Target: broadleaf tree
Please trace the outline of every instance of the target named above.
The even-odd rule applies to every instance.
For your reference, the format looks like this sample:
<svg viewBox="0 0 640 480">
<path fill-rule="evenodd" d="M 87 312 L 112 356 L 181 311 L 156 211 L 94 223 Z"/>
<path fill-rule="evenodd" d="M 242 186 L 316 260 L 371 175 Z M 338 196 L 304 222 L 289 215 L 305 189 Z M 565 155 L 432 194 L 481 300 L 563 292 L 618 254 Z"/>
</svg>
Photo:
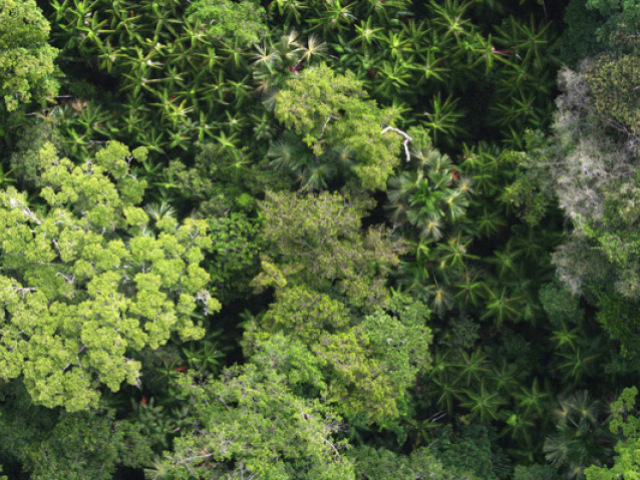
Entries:
<svg viewBox="0 0 640 480">
<path fill-rule="evenodd" d="M 368 202 L 365 198 L 346 198 L 337 194 L 301 195 L 270 193 L 261 204 L 265 239 L 274 257 L 263 257 L 262 271 L 253 281 L 258 289 L 274 288 L 275 298 L 266 312 L 247 324 L 244 340 L 245 354 L 264 369 L 272 368 L 286 375 L 293 389 L 302 397 L 314 392 L 339 413 L 348 416 L 362 415 L 371 423 L 403 415 L 402 406 L 418 373 L 428 366 L 431 332 L 425 324 L 431 312 L 423 303 L 414 301 L 408 296 L 391 292 L 385 285 L 389 269 L 398 264 L 398 255 L 404 250 L 404 242 L 394 242 L 389 231 L 377 228 L 360 229 Z"/>
<path fill-rule="evenodd" d="M 275 115 L 286 127 L 298 134 L 311 152 L 307 166 L 301 162 L 299 157 L 291 159 L 289 167 L 298 172 L 309 186 L 324 185 L 327 181 L 337 178 L 350 179 L 355 177 L 366 190 L 386 189 L 386 181 L 399 161 L 401 138 L 396 131 L 384 130 L 398 119 L 398 111 L 392 107 L 380 108 L 374 100 L 370 100 L 362 84 L 353 74 L 337 74 L 324 64 L 308 68 L 289 80 L 287 87 L 276 94 Z"/>
<path fill-rule="evenodd" d="M 290 480 L 302 478 L 313 480 L 348 480 L 354 478 L 353 466 L 342 454 L 348 443 L 336 437 L 341 425 L 340 419 L 317 399 L 310 400 L 302 398 L 292 393 L 284 376 L 271 369 L 259 368 L 250 363 L 228 369 L 219 380 L 200 384 L 187 377 L 182 384 L 192 399 L 191 419 L 194 426 L 176 439 L 173 452 L 167 452 L 154 469 L 147 472 L 150 478 L 242 480 L 252 478 L 271 480 Z"/>
<path fill-rule="evenodd" d="M 20 106 L 33 100 L 42 103 L 56 94 L 57 84 L 54 75 L 55 70 L 54 61 L 58 52 L 47 42 L 50 29 L 49 23 L 37 7 L 35 0 L 1 0 L 0 5 L 0 95 L 3 101 L 0 108 L 10 112 L 17 110 Z"/>
<path fill-rule="evenodd" d="M 39 151 L 38 164 L 41 179 L 40 206 L 32 209 L 28 196 L 12 187 L 0 192 L 0 257 L 3 261 L 0 276 L 0 329 L 0 378 L 5 381 L 21 377 L 34 402 L 47 407 L 63 406 L 69 411 L 77 411 L 96 405 L 103 385 L 116 392 L 122 383 L 137 384 L 141 381 L 140 363 L 134 359 L 135 352 L 148 347 L 154 349 L 166 343 L 174 331 L 184 340 L 201 338 L 205 330 L 192 319 L 197 308 L 214 313 L 220 305 L 207 289 L 211 278 L 200 265 L 211 244 L 205 221 L 188 219 L 181 223 L 169 215 L 156 224 L 155 231 L 148 227 L 149 217 L 140 206 L 146 184 L 130 174 L 130 162 L 145 158 L 146 149 L 135 149 L 133 155 L 123 144 L 112 142 L 79 166 L 59 156 L 49 142 Z"/>
</svg>

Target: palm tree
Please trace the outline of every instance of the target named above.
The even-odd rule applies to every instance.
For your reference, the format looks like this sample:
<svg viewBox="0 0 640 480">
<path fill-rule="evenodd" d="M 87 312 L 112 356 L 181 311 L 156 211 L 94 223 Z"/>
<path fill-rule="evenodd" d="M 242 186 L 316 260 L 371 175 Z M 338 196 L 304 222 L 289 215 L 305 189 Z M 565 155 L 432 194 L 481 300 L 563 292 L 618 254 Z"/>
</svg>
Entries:
<svg viewBox="0 0 640 480">
<path fill-rule="evenodd" d="M 492 289 L 489 289 L 488 301 L 486 305 L 486 311 L 481 318 L 483 319 L 490 318 L 494 318 L 498 327 L 506 320 L 516 321 L 522 318 L 523 310 L 521 302 L 522 298 L 518 296 L 513 297 L 506 287 L 501 287 L 499 294 Z"/>
<path fill-rule="evenodd" d="M 470 260 L 476 260 L 480 257 L 469 253 L 469 247 L 472 241 L 470 238 L 464 237 L 460 233 L 451 237 L 445 242 L 440 242 L 434 250 L 436 256 L 440 264 L 440 269 L 443 274 L 448 275 L 452 273 L 456 275 L 463 275 L 467 270 L 467 262 Z"/>
<path fill-rule="evenodd" d="M 384 29 L 380 27 L 374 27 L 372 24 L 372 17 L 368 16 L 365 21 L 361 21 L 360 24 L 355 26 L 356 34 L 350 42 L 359 45 L 362 51 L 367 53 L 374 43 L 379 41 L 379 35 Z"/>
<path fill-rule="evenodd" d="M 430 110 L 424 113 L 427 118 L 424 124 L 431 132 L 435 143 L 441 140 L 448 144 L 452 144 L 455 139 L 468 134 L 461 124 L 461 120 L 465 117 L 465 112 L 458 108 L 459 99 L 449 95 L 443 102 L 441 93 L 439 92 L 432 98 Z"/>
<path fill-rule="evenodd" d="M 567 397 L 559 398 L 559 406 L 554 411 L 557 433 L 547 437 L 544 443 L 543 450 L 545 457 L 554 467 L 563 469 L 569 478 L 584 478 L 584 468 L 589 465 L 597 464 L 610 453 L 613 437 L 605 428 L 606 418 L 599 402 L 591 398 L 587 390 L 575 392 Z"/>
<path fill-rule="evenodd" d="M 301 23 L 302 19 L 302 12 L 308 8 L 304 1 L 298 0 L 272 0 L 268 8 L 270 12 L 277 11 L 282 16 L 284 17 L 284 22 L 287 27 L 292 23 Z"/>
<path fill-rule="evenodd" d="M 500 392 L 511 395 L 520 384 L 516 376 L 517 370 L 517 366 L 511 363 L 507 363 L 503 357 L 499 368 L 494 364 L 490 373 L 490 377 L 493 381 L 498 392 Z"/>
<path fill-rule="evenodd" d="M 316 57 L 321 58 L 325 56 L 328 49 L 327 44 L 321 40 L 317 35 L 311 34 L 307 40 L 307 46 L 302 45 L 299 47 L 300 57 L 297 63 L 297 66 L 303 62 L 309 62 Z"/>
<path fill-rule="evenodd" d="M 532 14 L 528 24 L 518 21 L 513 17 L 509 17 L 501 27 L 494 27 L 497 33 L 496 42 L 505 48 L 511 49 L 519 55 L 525 65 L 531 65 L 538 71 L 542 71 L 547 67 L 550 57 L 547 52 L 550 42 L 550 23 L 545 23 L 542 25 L 536 25 L 535 19 Z"/>
<path fill-rule="evenodd" d="M 347 25 L 358 19 L 350 11 L 352 4 L 343 6 L 340 0 L 334 0 L 330 2 L 324 2 L 318 5 L 324 6 L 324 9 L 318 8 L 314 13 L 313 18 L 308 19 L 308 23 L 314 25 L 308 30 L 312 31 L 320 28 L 325 38 L 329 32 L 347 29 Z"/>
<path fill-rule="evenodd" d="M 503 430 L 503 435 L 509 435 L 511 439 L 516 441 L 520 444 L 524 444 L 529 452 L 532 450 L 532 437 L 531 432 L 535 429 L 535 424 L 532 420 L 525 416 L 521 415 L 516 412 L 507 412 L 505 415 L 505 426 Z"/>
<path fill-rule="evenodd" d="M 399 59 L 392 62 L 385 60 L 380 63 L 377 69 L 375 78 L 376 92 L 383 97 L 389 99 L 397 96 L 397 92 L 407 89 L 410 90 L 409 81 L 412 76 L 411 71 L 407 63 Z"/>
<path fill-rule="evenodd" d="M 449 358 L 449 351 L 443 352 L 437 349 L 433 356 L 432 363 L 432 369 L 429 374 L 430 388 L 433 392 L 433 396 L 437 398 L 436 403 L 438 407 L 444 409 L 449 415 L 453 414 L 456 401 L 460 396 L 462 392 L 456 385 L 457 381 L 451 377 L 452 371 L 454 364 Z"/>
<path fill-rule="evenodd" d="M 415 227 L 415 232 L 423 239 L 440 240 L 446 227 L 462 219 L 469 203 L 470 188 L 466 182 L 459 182 L 459 176 L 449 157 L 442 154 L 427 143 L 423 148 L 419 146 L 412 148 L 411 155 L 416 161 L 417 165 L 415 169 L 403 171 L 389 180 L 387 194 L 389 201 L 385 207 L 395 224 Z M 411 128 L 410 133 L 416 138 L 425 131 Z"/>
<path fill-rule="evenodd" d="M 582 378 L 591 374 L 594 366 L 593 362 L 600 356 L 592 347 L 583 348 L 578 347 L 574 349 L 564 349 L 555 354 L 561 359 L 556 366 L 559 372 L 563 373 L 563 380 L 572 384 L 578 383 Z"/>
<path fill-rule="evenodd" d="M 428 87 L 435 81 L 439 84 L 446 85 L 452 72 L 451 68 L 447 66 L 444 56 L 437 47 L 431 47 L 423 53 L 418 54 L 418 60 L 414 62 L 412 68 L 420 74 L 419 81 L 420 86 L 424 84 Z"/>
<path fill-rule="evenodd" d="M 509 274 L 518 276 L 520 272 L 520 266 L 517 261 L 518 253 L 507 250 L 501 251 L 496 249 L 493 253 L 494 258 L 488 260 L 490 263 L 494 264 L 498 275 L 499 280 L 503 278 Z"/>
<path fill-rule="evenodd" d="M 478 418 L 482 424 L 486 424 L 494 420 L 498 420 L 500 407 L 505 404 L 505 400 L 496 392 L 489 392 L 483 382 L 481 382 L 479 392 L 475 390 L 465 390 L 467 399 L 462 401 L 461 405 L 470 410 L 469 419 Z"/>
<path fill-rule="evenodd" d="M 483 378 L 491 372 L 488 366 L 489 361 L 487 356 L 483 353 L 481 348 L 479 346 L 475 351 L 470 354 L 463 350 L 459 352 L 460 356 L 460 360 L 453 365 L 456 367 L 457 374 L 456 381 L 460 381 L 468 387 L 474 382 L 479 382 L 484 385 Z"/>
<path fill-rule="evenodd" d="M 520 392 L 515 395 L 518 402 L 517 404 L 525 416 L 529 417 L 540 418 L 543 414 L 546 408 L 546 399 L 550 397 L 550 393 L 540 388 L 539 383 L 537 378 L 534 378 L 531 388 L 520 387 Z"/>
<path fill-rule="evenodd" d="M 470 2 L 455 0 L 445 0 L 443 1 L 431 0 L 429 5 L 432 15 L 432 19 L 433 25 L 439 27 L 444 33 L 444 38 L 451 36 L 458 42 L 462 40 L 465 36 L 469 35 L 473 27 L 469 19 L 465 18 L 466 12 L 471 4 Z"/>
<path fill-rule="evenodd" d="M 486 283 L 482 281 L 479 274 L 467 269 L 461 276 L 459 280 L 454 283 L 454 285 L 458 290 L 454 297 L 461 302 L 462 307 L 472 306 L 476 307 L 481 304 L 482 301 L 486 299 L 487 291 Z"/>
</svg>

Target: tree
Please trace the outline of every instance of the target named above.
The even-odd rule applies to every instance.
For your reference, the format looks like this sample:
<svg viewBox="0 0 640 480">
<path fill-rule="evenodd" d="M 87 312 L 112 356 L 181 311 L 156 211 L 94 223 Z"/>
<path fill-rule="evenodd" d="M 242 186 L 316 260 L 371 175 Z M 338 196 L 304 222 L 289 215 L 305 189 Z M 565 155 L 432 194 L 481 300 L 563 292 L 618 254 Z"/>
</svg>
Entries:
<svg viewBox="0 0 640 480">
<path fill-rule="evenodd" d="M 620 2 L 613 0 L 587 0 L 586 5 L 588 9 L 598 12 L 605 19 L 604 23 L 597 31 L 600 40 L 606 41 L 610 40 L 610 35 L 616 31 L 621 31 L 627 34 L 632 34 L 637 32 L 640 27 L 640 5 L 635 1 L 628 1 Z"/>
<path fill-rule="evenodd" d="M 419 231 L 420 238 L 438 240 L 443 236 L 444 230 L 464 217 L 472 188 L 468 179 L 460 179 L 460 175 L 449 156 L 443 154 L 433 147 L 425 129 L 412 128 L 407 131 L 412 138 L 411 157 L 412 161 L 406 169 L 389 179 L 387 195 L 389 202 L 386 206 L 394 225 L 401 226 L 409 224 Z"/>
<path fill-rule="evenodd" d="M 57 83 L 54 78 L 54 61 L 57 55 L 57 50 L 48 44 L 49 24 L 37 7 L 35 0 L 0 0 L 0 93 L 4 102 L 1 109 L 11 112 L 33 101 L 43 104 L 57 93 Z"/>
<path fill-rule="evenodd" d="M 219 380 L 199 384 L 186 377 L 182 385 L 190 396 L 192 404 L 190 415 L 193 427 L 176 439 L 173 452 L 166 452 L 154 470 L 148 470 L 150 478 L 241 480 L 251 478 L 260 478 L 266 480 L 292 480 L 302 478 L 313 480 L 349 480 L 354 478 L 353 465 L 341 454 L 347 444 L 334 438 L 342 423 L 329 409 L 318 400 L 305 399 L 291 393 L 286 377 L 272 369 L 259 367 L 251 363 L 226 370 Z"/>
<path fill-rule="evenodd" d="M 368 422 L 378 421 L 403 415 L 402 407 L 418 373 L 426 369 L 430 359 L 428 347 L 432 335 L 425 324 L 430 311 L 422 304 L 398 295 L 393 297 L 388 312 L 380 308 L 374 313 L 361 318 L 342 303 L 324 295 L 298 287 L 289 287 L 278 291 L 277 299 L 260 319 L 248 325 L 244 336 L 245 352 L 260 368 L 273 369 L 286 375 L 293 390 L 300 396 L 320 397 L 336 411 L 347 416 L 361 415 Z"/>
<path fill-rule="evenodd" d="M 470 469 L 462 469 L 454 466 L 444 465 L 428 448 L 420 448 L 415 450 L 409 455 L 400 455 L 386 449 L 377 449 L 367 446 L 353 448 L 348 454 L 349 458 L 353 460 L 356 473 L 356 479 L 361 480 L 418 480 L 422 479 L 445 480 L 453 479 L 462 480 L 481 480 L 471 472 Z"/>
<path fill-rule="evenodd" d="M 622 55 L 603 55 L 582 64 L 578 71 L 563 69 L 559 78 L 562 94 L 558 99 L 552 138 L 543 141 L 540 134 L 529 135 L 531 151 L 522 162 L 518 180 L 509 188 L 508 197 L 519 206 L 524 206 L 526 220 L 534 225 L 550 212 L 555 199 L 571 223 L 572 229 L 553 255 L 559 276 L 572 294 L 581 294 L 600 310 L 597 318 L 613 339 L 620 341 L 624 354 L 634 354 L 639 340 L 636 307 L 640 294 L 640 273 L 637 266 L 640 241 L 637 230 L 640 213 L 640 190 L 637 169 L 638 156 L 637 145 L 639 124 L 635 105 L 639 102 L 636 92 L 638 52 L 637 48 Z M 576 360 L 568 359 L 567 364 L 573 368 Z"/>
<path fill-rule="evenodd" d="M 200 24 L 206 33 L 217 39 L 228 41 L 228 37 L 235 37 L 243 44 L 257 43 L 261 37 L 267 33 L 267 28 L 261 18 L 265 14 L 264 10 L 251 0 L 245 0 L 241 2 L 232 2 L 228 0 L 199 0 L 190 5 L 187 11 L 187 18 L 196 25 Z"/>
<path fill-rule="evenodd" d="M 145 159 L 146 149 L 136 149 L 132 155 L 124 145 L 112 141 L 92 158 L 77 166 L 66 158 L 59 158 L 52 144 L 48 143 L 40 150 L 37 167 L 41 178 L 40 203 L 32 207 L 24 194 L 12 187 L 0 192 L 0 256 L 4 265 L 0 276 L 1 324 L 0 377 L 5 381 L 21 377 L 35 404 L 51 407 L 63 406 L 70 412 L 96 405 L 102 384 L 117 392 L 121 383 L 140 384 L 140 363 L 133 358 L 135 352 L 148 347 L 155 349 L 167 342 L 173 331 L 186 340 L 203 337 L 204 329 L 193 321 L 192 315 L 200 303 L 205 313 L 217 311 L 219 304 L 207 290 L 209 276 L 200 264 L 211 245 L 205 221 L 187 219 L 181 224 L 169 215 L 156 223 L 156 232 L 148 229 L 149 216 L 139 207 L 146 185 L 130 174 L 130 161 Z"/>
<path fill-rule="evenodd" d="M 102 407 L 93 411 L 70 413 L 57 409 L 50 409 L 35 406 L 22 386 L 4 385 L 2 389 L 3 401 L 0 410 L 0 433 L 3 439 L 0 450 L 7 471 L 14 479 L 28 472 L 31 477 L 45 480 L 82 479 L 89 477 L 98 480 L 112 479 L 118 466 L 140 468 L 149 464 L 153 459 L 154 454 L 150 447 L 152 443 L 143 432 L 141 423 L 115 418 L 116 413 L 114 409 Z"/>
<path fill-rule="evenodd" d="M 552 467 L 548 465 L 533 464 L 528 466 L 521 465 L 517 465 L 514 470 L 514 480 L 560 480 L 561 477 L 558 474 Z"/>
<path fill-rule="evenodd" d="M 495 451 L 496 446 L 492 444 L 490 437 L 492 432 L 486 427 L 477 425 L 467 424 L 455 430 L 448 425 L 439 431 L 431 443 L 429 447 L 434 456 L 440 460 L 445 468 L 455 471 L 469 472 L 478 478 L 486 479 L 505 478 L 501 475 L 497 476 L 498 470 L 501 466 Z"/>
<path fill-rule="evenodd" d="M 608 445 L 610 441 L 610 437 L 603 427 L 604 419 L 601 411 L 600 402 L 592 399 L 587 391 L 578 391 L 567 397 L 559 399 L 559 408 L 554 410 L 557 434 L 546 437 L 543 448 L 547 461 L 555 468 L 564 470 L 570 478 L 584 478 L 584 468 L 593 463 L 600 464 L 601 459 L 609 453 Z"/>
<path fill-rule="evenodd" d="M 584 59 L 596 55 L 602 51 L 606 45 L 598 39 L 597 32 L 604 22 L 604 17 L 596 11 L 589 9 L 587 0 L 570 0 L 564 10 L 564 22 L 566 26 L 556 45 L 557 54 L 563 62 L 571 68 L 575 68 L 578 63 Z"/>
<path fill-rule="evenodd" d="M 179 156 L 188 154 L 196 142 L 217 141 L 232 150 L 238 130 L 248 132 L 247 105 L 253 103 L 251 75 L 246 59 L 248 46 L 265 33 L 263 10 L 253 1 L 206 0 L 183 2 L 179 0 L 153 1 L 123 0 L 116 1 L 52 0 L 48 5 L 54 30 L 52 36 L 63 52 L 62 69 L 71 73 L 64 83 L 64 93 L 74 96 L 62 110 L 66 118 L 63 132 L 73 140 L 79 139 L 73 156 L 82 157 L 94 142 L 114 139 L 128 143 L 142 144 L 157 154 L 171 153 Z M 115 82 L 113 92 L 109 93 L 83 79 L 86 72 L 93 72 L 92 77 L 107 77 Z M 88 112 L 100 112 L 100 120 L 87 122 Z"/>
<path fill-rule="evenodd" d="M 262 259 L 262 272 L 252 281 L 257 289 L 274 288 L 275 298 L 265 313 L 247 324 L 244 340 L 245 355 L 264 368 L 272 368 L 285 375 L 298 395 L 319 395 L 339 413 L 347 415 L 362 415 L 370 422 L 401 415 L 400 407 L 418 372 L 428 366 L 430 331 L 425 325 L 430 311 L 424 304 L 412 301 L 408 296 L 391 294 L 385 285 L 387 272 L 398 262 L 397 254 L 402 251 L 403 243 L 393 241 L 384 229 L 361 230 L 361 221 L 368 204 L 367 199 L 324 193 L 313 195 L 268 193 L 266 199 L 260 203 L 266 247 L 271 255 Z"/>
<path fill-rule="evenodd" d="M 550 326 L 537 299 L 540 284 L 548 281 L 549 250 L 562 226 L 545 216 L 557 193 L 553 164 L 535 180 L 551 179 L 548 190 L 524 187 L 522 200 L 539 228 L 520 226 L 503 194 L 525 153 L 504 150 L 505 141 L 521 148 L 524 128 L 546 128 L 554 94 L 553 33 L 557 25 L 541 19 L 559 13 L 559 6 L 543 0 L 329 0 L 52 0 L 39 3 L 50 16 L 53 45 L 62 49 L 60 68 L 66 73 L 58 107 L 9 117 L 25 126 L 22 144 L 11 145 L 0 180 L 28 193 L 0 205 L 0 292 L 11 310 L 0 321 L 0 362 L 5 349 L 16 374 L 0 383 L 29 390 L 43 418 L 56 418 L 37 435 L 23 410 L 5 407 L 17 398 L 0 401 L 0 422 L 37 438 L 31 442 L 0 442 L 0 458 L 12 475 L 109 477 L 115 466 L 136 464 L 121 459 L 130 444 L 115 432 L 125 418 L 152 448 L 168 450 L 146 473 L 150 478 L 273 479 L 466 478 L 470 471 L 488 480 L 513 478 L 512 469 L 498 445 L 508 448 L 511 456 L 533 463 L 550 428 L 546 408 L 552 387 L 589 383 L 600 396 L 616 384 L 623 360 L 608 361 L 598 376 L 591 352 L 603 359 L 601 337 L 592 334 L 593 308 L 584 308 L 585 322 L 570 322 L 569 301 Z M 583 288 L 600 307 L 603 324 L 627 323 L 615 333 L 626 338 L 635 335 L 634 299 L 622 303 L 616 291 L 597 298 L 590 282 L 616 286 L 616 268 L 594 234 L 583 233 L 584 258 L 576 247 L 567 268 L 587 263 Z M 636 103 L 620 116 L 605 102 L 635 100 L 622 83 L 633 61 L 595 71 L 601 95 L 616 86 L 597 111 L 594 99 L 583 96 L 588 109 L 569 108 L 583 123 L 608 111 L 630 124 Z M 121 156 L 108 168 L 94 153 L 110 138 L 150 149 L 123 156 L 131 166 L 120 180 Z M 614 136 L 606 161 L 614 167 L 622 133 L 611 118 L 585 132 Z M 619 207 L 636 194 L 627 188 L 622 201 L 609 203 L 611 225 L 591 215 L 585 228 L 617 228 Z M 184 321 L 216 323 L 205 338 L 183 344 Z M 567 190 L 596 184 L 579 167 L 562 170 Z M 50 174 L 40 160 L 49 140 L 75 164 L 54 157 Z M 102 394 L 94 412 L 72 412 L 80 395 Z M 431 344 L 440 360 L 433 374 L 415 386 L 415 380 L 430 364 Z M 206 315 L 217 307 L 213 294 L 226 305 L 220 320 Z M 628 249 L 608 248 L 637 264 L 633 244 Z M 614 183 L 597 191 L 599 200 L 616 196 Z M 549 477 L 549 470 L 530 468 L 521 477 Z M 581 139 L 578 133 L 561 146 L 568 155 Z M 348 457 L 346 437 L 364 453 Z M 200 252 L 175 253 L 193 240 Z M 555 145 L 547 145 L 546 159 L 558 153 Z M 240 362 L 217 378 L 222 365 Z M 189 372 L 181 389 L 172 383 Z M 205 221 L 174 221 L 189 215 Z M 629 378 L 637 373 L 627 361 Z"/>
<path fill-rule="evenodd" d="M 638 111 L 640 107 L 640 96 L 635 88 L 640 80 L 640 48 L 634 44 L 631 51 L 623 54 L 603 54 L 590 63 L 586 69 L 585 75 L 590 94 L 593 100 L 594 109 L 603 123 L 608 124 L 637 140 L 640 136 L 640 115 Z"/>
<path fill-rule="evenodd" d="M 399 263 L 398 255 L 404 252 L 405 244 L 401 239 L 392 238 L 389 232 L 383 228 L 372 227 L 363 232 L 361 228 L 363 216 L 372 204 L 370 199 L 360 196 L 323 193 L 316 195 L 310 195 L 267 192 L 265 200 L 260 203 L 264 229 L 264 238 L 271 253 L 270 257 L 264 257 L 263 272 L 253 281 L 257 287 L 274 286 L 285 283 L 304 284 L 320 291 L 329 292 L 348 298 L 349 303 L 366 309 L 376 305 L 383 305 L 389 293 L 385 286 L 385 278 L 389 271 Z"/>
<path fill-rule="evenodd" d="M 610 133 L 608 119 L 598 114 L 585 72 L 564 71 L 560 75 L 561 86 L 565 92 L 558 101 L 559 108 L 554 126 L 557 143 L 556 150 L 557 160 L 551 164 L 554 174 L 554 187 L 560 206 L 573 223 L 574 229 L 567 241 L 556 253 L 554 259 L 561 277 L 573 292 L 586 291 L 600 282 L 610 283 L 615 291 L 632 298 L 639 294 L 633 292 L 638 288 L 633 258 L 635 249 L 635 218 L 634 201 L 637 189 L 634 172 L 635 152 L 627 146 L 626 140 Z"/>
<path fill-rule="evenodd" d="M 640 459 L 637 454 L 640 447 L 640 420 L 638 416 L 636 397 L 638 393 L 637 387 L 626 388 L 616 401 L 611 404 L 611 410 L 613 417 L 609 425 L 611 433 L 618 436 L 618 441 L 615 447 L 616 454 L 613 465 L 609 468 L 593 465 L 585 470 L 586 480 L 637 480 L 640 476 Z"/>
<path fill-rule="evenodd" d="M 368 99 L 361 82 L 350 73 L 343 75 L 334 73 L 326 64 L 306 69 L 289 81 L 286 89 L 277 93 L 275 112 L 276 118 L 299 136 L 311 151 L 310 157 L 319 161 L 314 171 L 308 165 L 292 166 L 292 170 L 299 172 L 305 183 L 313 187 L 325 187 L 328 181 L 336 177 L 343 178 L 356 177 L 364 189 L 381 190 L 386 189 L 386 181 L 399 161 L 398 154 L 400 139 L 399 134 L 389 131 L 383 134 L 384 127 L 392 125 L 398 115 L 392 108 L 380 109 L 374 101 Z M 317 183 L 313 180 L 316 175 L 320 176 Z"/>
</svg>

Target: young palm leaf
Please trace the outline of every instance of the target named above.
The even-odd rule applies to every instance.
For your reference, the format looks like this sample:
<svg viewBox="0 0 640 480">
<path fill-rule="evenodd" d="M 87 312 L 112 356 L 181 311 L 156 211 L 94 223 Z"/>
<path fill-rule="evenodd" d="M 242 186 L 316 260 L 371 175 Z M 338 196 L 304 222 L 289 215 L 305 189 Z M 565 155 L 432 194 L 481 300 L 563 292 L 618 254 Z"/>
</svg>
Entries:
<svg viewBox="0 0 640 480">
<path fill-rule="evenodd" d="M 546 409 L 546 400 L 550 397 L 550 393 L 540 388 L 539 383 L 537 378 L 535 378 L 530 388 L 520 387 L 521 392 L 515 396 L 518 400 L 518 406 L 523 412 L 525 416 L 540 418 L 544 413 Z"/>
<path fill-rule="evenodd" d="M 460 352 L 461 357 L 460 361 L 455 364 L 457 371 L 457 379 L 463 382 L 468 387 L 471 385 L 472 381 L 480 383 L 485 375 L 489 374 L 490 370 L 487 365 L 488 363 L 488 357 L 482 352 L 481 348 L 477 348 L 473 353 L 469 354 L 464 351 Z"/>
<path fill-rule="evenodd" d="M 468 398 L 461 403 L 462 406 L 470 410 L 469 420 L 476 418 L 483 424 L 487 424 L 494 420 L 498 420 L 500 407 L 506 403 L 497 392 L 489 392 L 483 381 L 480 385 L 480 392 L 467 390 L 465 392 Z"/>
<path fill-rule="evenodd" d="M 502 287 L 499 294 L 493 290 L 489 289 L 489 300 L 486 306 L 486 312 L 482 315 L 481 319 L 493 318 L 499 327 L 505 320 L 518 321 L 521 319 L 523 314 L 521 302 L 521 298 L 517 297 L 512 297 L 505 287 Z"/>
<path fill-rule="evenodd" d="M 440 92 L 433 97 L 430 110 L 423 114 L 428 119 L 422 124 L 430 130 L 433 139 L 435 143 L 442 141 L 448 144 L 452 144 L 457 137 L 467 135 L 466 129 L 459 124 L 465 115 L 464 111 L 458 109 L 458 103 L 459 99 L 450 95 L 443 101 Z"/>
</svg>

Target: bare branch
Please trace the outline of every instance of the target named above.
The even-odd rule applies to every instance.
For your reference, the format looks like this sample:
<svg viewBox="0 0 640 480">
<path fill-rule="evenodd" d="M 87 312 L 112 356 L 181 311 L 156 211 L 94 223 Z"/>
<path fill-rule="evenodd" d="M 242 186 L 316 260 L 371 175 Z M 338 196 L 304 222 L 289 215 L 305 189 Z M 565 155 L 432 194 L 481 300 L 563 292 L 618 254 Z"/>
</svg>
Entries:
<svg viewBox="0 0 640 480">
<path fill-rule="evenodd" d="M 21 293 L 23 297 L 23 299 L 25 295 L 30 292 L 35 292 L 36 290 L 35 288 L 31 287 L 23 287 L 21 288 L 17 288 L 16 291 L 17 293 Z"/>
<path fill-rule="evenodd" d="M 60 272 L 57 272 L 56 275 L 61 277 L 67 282 L 70 284 L 74 284 L 75 282 L 75 277 L 74 275 L 68 276 Z"/>
<path fill-rule="evenodd" d="M 178 463 L 185 463 L 190 462 L 197 459 L 201 459 L 213 457 L 214 453 L 208 453 L 210 454 L 198 455 L 182 459 L 180 459 Z"/>
<path fill-rule="evenodd" d="M 19 202 L 15 197 L 11 197 L 9 201 L 10 208 L 14 209 L 16 208 L 20 209 L 26 218 L 34 222 L 38 225 L 41 225 L 42 223 L 37 217 L 27 206 L 24 202 Z"/>
<path fill-rule="evenodd" d="M 332 115 L 334 114 L 330 114 L 327 118 L 321 130 L 320 134 L 320 138 L 322 138 L 325 130 L 330 120 L 335 120 L 339 117 Z"/>
<path fill-rule="evenodd" d="M 391 130 L 403 136 L 405 140 L 403 142 L 406 157 L 406 161 L 409 162 L 411 158 L 409 149 L 408 144 L 414 139 L 405 132 L 397 128 L 390 126 L 386 126 L 381 132 L 381 136 L 388 131 Z"/>
</svg>

